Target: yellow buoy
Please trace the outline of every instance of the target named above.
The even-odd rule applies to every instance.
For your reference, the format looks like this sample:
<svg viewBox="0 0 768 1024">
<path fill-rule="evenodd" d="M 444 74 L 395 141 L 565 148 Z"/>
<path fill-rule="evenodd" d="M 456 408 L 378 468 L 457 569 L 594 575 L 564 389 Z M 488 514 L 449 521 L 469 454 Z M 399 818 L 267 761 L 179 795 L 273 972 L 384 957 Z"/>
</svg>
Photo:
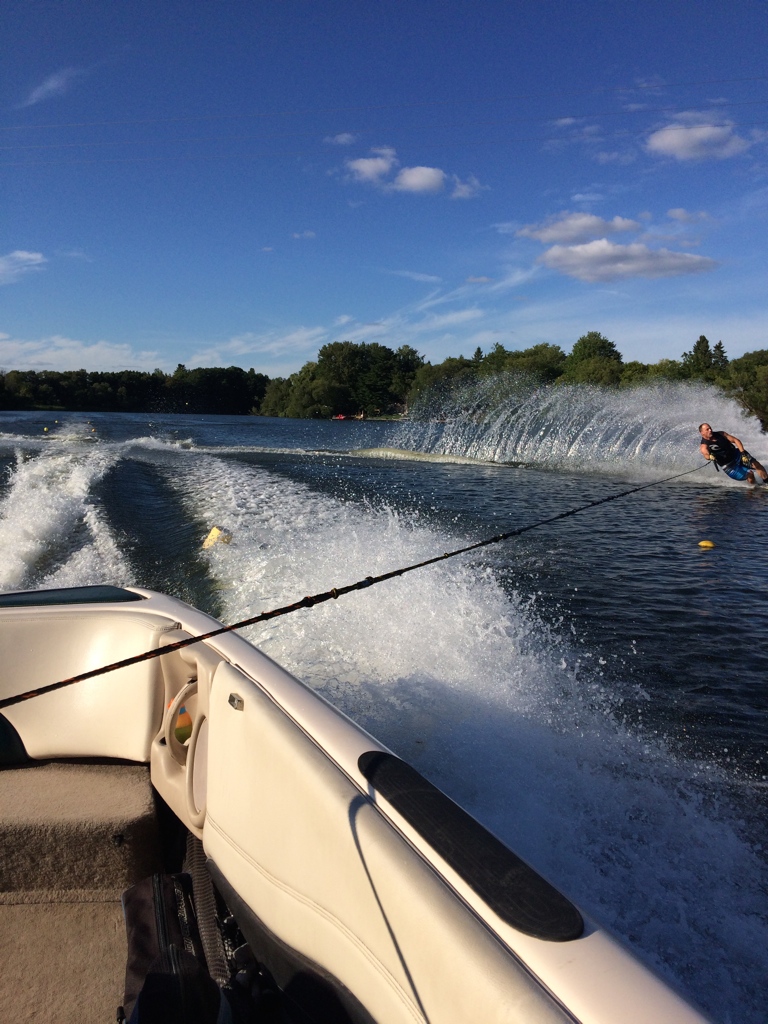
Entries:
<svg viewBox="0 0 768 1024">
<path fill-rule="evenodd" d="M 45 427 L 43 428 L 44 432 L 48 432 L 49 427 Z"/>
<path fill-rule="evenodd" d="M 203 549 L 207 549 L 219 542 L 229 544 L 232 538 L 232 534 L 231 533 L 216 526 L 214 526 L 209 533 L 202 545 Z"/>
<path fill-rule="evenodd" d="M 701 540 L 698 546 L 702 548 L 710 549 L 715 547 L 715 543 L 710 540 Z"/>
</svg>

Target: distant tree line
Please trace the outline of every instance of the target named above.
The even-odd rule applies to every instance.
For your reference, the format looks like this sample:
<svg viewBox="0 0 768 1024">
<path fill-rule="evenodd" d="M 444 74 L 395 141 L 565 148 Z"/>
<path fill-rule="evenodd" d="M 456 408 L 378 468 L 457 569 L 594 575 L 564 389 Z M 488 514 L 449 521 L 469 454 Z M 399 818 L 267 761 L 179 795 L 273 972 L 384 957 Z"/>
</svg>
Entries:
<svg viewBox="0 0 768 1024">
<path fill-rule="evenodd" d="M 395 351 L 379 343 L 357 343 L 342 341 L 324 345 L 319 351 L 317 360 L 308 362 L 296 373 L 287 378 L 275 378 L 268 383 L 261 407 L 262 414 L 272 416 L 329 418 L 334 415 L 385 416 L 404 412 L 419 369 L 425 365 L 423 357 L 412 347 L 405 344 Z"/>
<path fill-rule="evenodd" d="M 390 416 L 403 413 L 426 392 L 433 394 L 485 377 L 510 372 L 535 384 L 589 384 L 623 389 L 659 381 L 703 381 L 718 386 L 759 419 L 764 430 L 768 430 L 768 349 L 757 350 L 730 361 L 721 340 L 712 346 L 703 334 L 679 360 L 663 359 L 656 363 L 625 362 L 615 343 L 593 330 L 579 338 L 568 355 L 557 345 L 544 343 L 520 350 L 508 350 L 499 342 L 485 354 L 478 346 L 472 357 L 449 357 L 437 364 L 428 363 L 412 346 L 404 345 L 395 350 L 377 343 L 332 342 L 319 349 L 318 357 L 287 378 L 274 378 L 237 367 L 188 369 L 181 363 L 171 375 L 163 372 L 18 371 L 0 372 L 0 408 L 99 411 L 209 413 L 327 419 L 332 416 Z"/>
<path fill-rule="evenodd" d="M 238 367 L 188 369 L 180 363 L 171 375 L 158 369 L 151 373 L 127 370 L 112 372 L 90 372 L 83 369 L 72 371 L 24 371 L 14 370 L 0 374 L 0 409 L 39 409 L 89 411 L 152 412 L 232 414 L 245 415 L 258 412 L 269 380 L 268 376 Z"/>
<path fill-rule="evenodd" d="M 705 335 L 700 336 L 689 351 L 683 353 L 680 360 L 666 359 L 650 364 L 634 361 L 625 362 L 616 345 L 597 331 L 591 331 L 579 338 L 567 356 L 558 345 L 540 344 L 527 349 L 510 351 L 497 343 L 486 355 L 478 348 L 471 359 L 451 357 L 436 365 L 423 364 L 416 373 L 409 398 L 410 402 L 427 389 L 454 388 L 458 383 L 507 371 L 526 376 L 536 383 L 585 384 L 621 388 L 633 387 L 659 381 L 703 381 L 719 387 L 760 420 L 763 430 L 768 430 L 768 349 L 754 351 L 730 361 L 722 342 L 711 345 Z"/>
</svg>

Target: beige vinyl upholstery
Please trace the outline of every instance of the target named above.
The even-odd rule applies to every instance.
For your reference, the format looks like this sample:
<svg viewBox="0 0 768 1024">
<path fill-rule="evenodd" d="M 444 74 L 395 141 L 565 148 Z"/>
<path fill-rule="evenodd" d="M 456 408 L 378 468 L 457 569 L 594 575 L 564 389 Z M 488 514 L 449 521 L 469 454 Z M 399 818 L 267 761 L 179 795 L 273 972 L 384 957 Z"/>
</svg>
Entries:
<svg viewBox="0 0 768 1024">
<path fill-rule="evenodd" d="M 3 713 L 20 734 L 28 754 L 35 759 L 62 757 L 110 757 L 148 763 L 151 742 L 160 727 L 163 695 L 161 669 L 157 659 L 73 685 L 6 709 Z M 175 625 L 166 618 L 127 610 L 77 606 L 72 608 L 5 609 L 0 619 L 0 698 L 14 695 L 157 647 L 163 634 Z"/>
<path fill-rule="evenodd" d="M 345 984 L 381 1024 L 399 1024 L 416 1021 L 446 1022 L 489 1021 L 522 1024 L 551 1024 L 571 1020 L 402 837 L 385 820 L 349 779 L 255 683 L 226 663 L 215 674 L 210 700 L 207 814 L 203 835 L 205 850 L 238 893 L 275 935 Z M 232 692 L 243 698 L 243 710 L 235 710 L 228 701 Z"/>
</svg>

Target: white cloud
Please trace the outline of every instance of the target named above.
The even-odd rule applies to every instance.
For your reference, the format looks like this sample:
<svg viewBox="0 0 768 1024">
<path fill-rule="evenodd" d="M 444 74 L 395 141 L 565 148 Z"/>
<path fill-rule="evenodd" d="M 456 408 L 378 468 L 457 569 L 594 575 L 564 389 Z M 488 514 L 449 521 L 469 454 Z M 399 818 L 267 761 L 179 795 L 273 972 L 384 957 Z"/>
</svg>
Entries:
<svg viewBox="0 0 768 1024">
<path fill-rule="evenodd" d="M 466 278 L 466 283 L 471 284 L 485 284 L 490 283 L 494 280 L 492 278 L 485 276 L 475 276 L 471 275 Z"/>
<path fill-rule="evenodd" d="M 292 238 L 297 239 L 312 239 L 316 238 L 316 233 L 311 230 L 304 230 L 306 231 L 292 233 Z"/>
<path fill-rule="evenodd" d="M 441 191 L 444 187 L 446 176 L 445 172 L 438 168 L 423 166 L 401 168 L 391 186 L 394 191 L 418 193 L 435 193 Z"/>
<path fill-rule="evenodd" d="M 388 271 L 391 275 L 404 277 L 414 281 L 426 283 L 440 283 L 443 279 L 437 276 L 424 273 L 400 270 Z"/>
<path fill-rule="evenodd" d="M 587 124 L 584 118 L 564 117 L 552 122 L 553 127 L 564 130 L 561 137 L 547 140 L 544 144 L 545 151 L 558 151 L 565 145 L 583 143 L 592 144 L 601 138 L 604 133 L 599 124 Z"/>
<path fill-rule="evenodd" d="M 681 223 L 690 224 L 710 219 L 709 214 L 704 211 L 700 211 L 696 213 L 689 212 L 683 208 L 675 208 L 667 211 L 667 216 L 671 219 L 675 220 Z"/>
<path fill-rule="evenodd" d="M 356 181 L 365 183 L 378 184 L 399 163 L 396 157 L 396 151 L 390 147 L 379 147 L 371 150 L 376 156 L 346 161 L 346 166 Z"/>
<path fill-rule="evenodd" d="M 538 261 L 552 269 L 586 282 L 595 283 L 627 279 L 635 277 L 652 278 L 662 278 L 706 272 L 715 269 L 718 264 L 710 258 L 662 249 L 654 250 L 641 243 L 618 245 L 604 238 L 584 244 L 569 246 L 555 245 L 542 255 Z"/>
<path fill-rule="evenodd" d="M 233 337 L 227 342 L 197 351 L 190 361 L 190 365 L 200 366 L 223 365 L 233 356 L 266 357 L 273 359 L 277 357 L 311 358 L 318 348 L 328 340 L 328 330 L 322 326 L 308 327 L 300 326 L 287 331 L 247 332 Z"/>
<path fill-rule="evenodd" d="M 343 326 L 353 321 L 355 318 L 350 315 L 344 314 L 339 316 L 334 320 L 333 325 L 336 326 Z"/>
<path fill-rule="evenodd" d="M 653 132 L 646 140 L 646 149 L 652 154 L 672 157 L 679 161 L 686 161 L 716 159 L 721 160 L 737 156 L 750 148 L 751 143 L 737 134 L 733 123 L 729 121 L 722 121 L 715 115 L 719 123 L 711 123 L 714 117 L 698 112 L 690 111 L 678 114 L 671 123 Z"/>
<path fill-rule="evenodd" d="M 94 262 L 93 260 L 84 250 L 75 248 L 75 249 L 59 250 L 55 251 L 55 256 L 90 263 Z"/>
<path fill-rule="evenodd" d="M 636 160 L 636 153 L 630 150 L 623 151 L 601 151 L 596 153 L 594 159 L 600 164 L 617 164 L 623 166 L 629 165 Z"/>
<path fill-rule="evenodd" d="M 375 340 L 396 349 L 403 344 L 412 344 L 420 350 L 446 342 L 451 346 L 445 354 L 455 354 L 457 345 L 465 344 L 468 331 L 473 334 L 473 327 L 487 317 L 486 311 L 475 306 L 442 311 L 446 303 L 452 304 L 466 294 L 466 286 L 449 294 L 433 292 L 427 297 L 398 310 L 375 322 L 358 322 L 344 329 L 343 337 L 354 342 L 370 342 Z"/>
<path fill-rule="evenodd" d="M 326 136 L 323 141 L 327 144 L 339 145 L 344 146 L 350 145 L 356 141 L 357 136 L 348 132 L 344 132 L 333 136 Z"/>
<path fill-rule="evenodd" d="M 18 106 L 22 109 L 35 105 L 48 99 L 66 93 L 72 82 L 86 74 L 83 70 L 72 68 L 66 68 L 49 76 L 38 86 L 32 90 L 26 100 Z"/>
<path fill-rule="evenodd" d="M 453 183 L 451 199 L 464 199 L 473 198 L 486 189 L 473 174 L 463 180 L 455 174 L 450 175 L 441 168 L 422 165 L 402 167 L 393 147 L 380 147 L 371 149 L 371 156 L 345 160 L 345 166 L 353 181 L 374 186 L 385 192 L 399 192 L 417 194 L 436 194 L 444 190 L 450 178 Z"/>
<path fill-rule="evenodd" d="M 538 274 L 540 273 L 540 268 L 535 265 L 527 267 L 509 266 L 505 268 L 503 276 L 499 280 L 492 284 L 489 290 L 494 293 L 499 292 L 505 292 L 511 289 L 517 288 L 527 283 Z"/>
<path fill-rule="evenodd" d="M 469 175 L 466 181 L 463 181 L 457 176 L 453 174 L 454 188 L 451 194 L 451 199 L 463 199 L 474 198 L 479 195 L 481 191 L 488 190 L 489 186 L 482 185 L 474 175 Z"/>
<path fill-rule="evenodd" d="M 423 331 L 441 331 L 447 328 L 459 326 L 485 317 L 484 311 L 475 307 L 472 307 L 442 314 L 433 314 L 424 318 L 421 322 L 413 325 L 416 330 Z"/>
<path fill-rule="evenodd" d="M 40 270 L 47 260 L 41 253 L 30 252 L 21 250 L 16 250 L 0 258 L 0 285 L 14 283 L 27 273 Z"/>
<path fill-rule="evenodd" d="M 609 222 L 596 215 L 581 212 L 569 213 L 565 212 L 557 216 L 550 218 L 542 224 L 527 225 L 516 232 L 516 236 L 536 239 L 546 244 L 554 243 L 577 243 L 614 233 L 636 230 L 641 227 L 639 222 L 616 216 Z"/>
<path fill-rule="evenodd" d="M 147 350 L 136 352 L 129 344 L 116 344 L 105 341 L 91 343 L 56 335 L 40 339 L 31 340 L 15 338 L 2 334 L 0 338 L 0 365 L 7 368 L 40 370 L 51 369 L 62 371 L 83 368 L 104 371 L 122 369 L 151 370 L 166 363 L 156 350 Z"/>
</svg>

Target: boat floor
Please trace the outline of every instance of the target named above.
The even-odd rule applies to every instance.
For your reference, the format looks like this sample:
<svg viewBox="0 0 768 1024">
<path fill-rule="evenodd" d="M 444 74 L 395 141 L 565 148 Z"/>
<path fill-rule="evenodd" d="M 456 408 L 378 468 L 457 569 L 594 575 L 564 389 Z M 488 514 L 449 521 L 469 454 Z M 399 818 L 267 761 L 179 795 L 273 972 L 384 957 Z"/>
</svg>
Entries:
<svg viewBox="0 0 768 1024">
<path fill-rule="evenodd" d="M 115 1019 L 116 1007 L 122 1002 L 126 955 L 126 938 L 120 898 L 124 889 L 161 867 L 160 835 L 148 768 L 136 765 L 52 763 L 0 770 L 0 960 L 3 964 L 3 978 L 0 988 L 0 1020 L 22 1024 L 55 1021 L 59 1024 L 95 1024 Z"/>
</svg>

